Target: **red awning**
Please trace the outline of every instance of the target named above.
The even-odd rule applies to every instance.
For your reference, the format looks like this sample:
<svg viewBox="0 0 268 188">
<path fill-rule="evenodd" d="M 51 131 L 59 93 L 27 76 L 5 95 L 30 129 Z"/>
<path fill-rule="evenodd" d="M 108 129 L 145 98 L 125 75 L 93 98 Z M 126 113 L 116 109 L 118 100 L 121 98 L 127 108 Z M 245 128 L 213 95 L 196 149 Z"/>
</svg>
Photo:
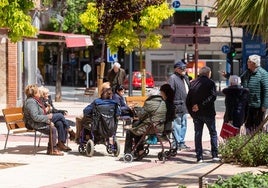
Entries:
<svg viewBox="0 0 268 188">
<path fill-rule="evenodd" d="M 77 47 L 92 46 L 93 44 L 90 36 L 88 35 L 84 35 L 68 33 L 57 32 L 45 31 L 39 31 L 39 34 L 48 35 L 59 36 L 61 36 L 65 37 L 66 46 L 69 47 Z"/>
</svg>

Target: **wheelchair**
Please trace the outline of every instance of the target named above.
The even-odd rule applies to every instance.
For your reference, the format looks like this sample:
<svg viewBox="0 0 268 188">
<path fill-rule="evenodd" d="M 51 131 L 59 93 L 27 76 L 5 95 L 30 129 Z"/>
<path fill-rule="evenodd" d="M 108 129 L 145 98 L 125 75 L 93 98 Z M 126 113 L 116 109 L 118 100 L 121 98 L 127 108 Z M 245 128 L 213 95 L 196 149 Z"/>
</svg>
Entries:
<svg viewBox="0 0 268 188">
<path fill-rule="evenodd" d="M 93 109 L 92 122 L 93 123 L 82 124 L 83 127 L 80 134 L 78 150 L 80 154 L 85 154 L 91 158 L 94 154 L 94 146 L 98 144 L 103 144 L 106 148 L 107 153 L 112 155 L 116 157 L 120 154 L 120 145 L 116 138 L 116 134 L 118 121 L 116 114 L 116 110 L 117 106 L 113 104 L 101 104 L 99 105 L 95 105 Z"/>
<path fill-rule="evenodd" d="M 149 150 L 150 144 L 146 143 L 146 139 L 148 135 L 156 135 L 157 139 L 160 144 L 161 148 L 161 150 L 158 154 L 158 159 L 164 163 L 165 161 L 171 157 L 172 157 L 176 156 L 178 148 L 177 149 L 177 144 L 174 149 L 172 142 L 173 144 L 173 140 L 170 139 L 168 135 L 165 135 L 159 132 L 157 128 L 159 125 L 164 123 L 164 121 L 153 122 L 151 121 L 148 125 L 145 132 L 141 137 L 137 144 L 133 144 L 132 150 L 131 153 L 125 153 L 123 157 L 124 162 L 131 162 L 135 159 L 133 158 L 138 155 L 137 147 L 142 144 L 143 145 L 143 149 L 145 153 L 144 157 L 145 157 L 149 154 Z M 166 151 L 164 144 L 166 141 L 168 144 L 168 148 Z M 174 133 L 172 132 L 171 132 L 172 134 Z M 174 135 L 173 136 L 175 139 Z"/>
</svg>

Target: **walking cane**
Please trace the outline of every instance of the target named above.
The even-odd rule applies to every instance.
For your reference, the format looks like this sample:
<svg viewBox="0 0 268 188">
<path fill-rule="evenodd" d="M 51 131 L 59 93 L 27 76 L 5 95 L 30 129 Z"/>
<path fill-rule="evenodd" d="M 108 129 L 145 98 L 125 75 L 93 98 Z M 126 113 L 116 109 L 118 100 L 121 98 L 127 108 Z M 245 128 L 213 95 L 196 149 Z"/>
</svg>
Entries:
<svg viewBox="0 0 268 188">
<path fill-rule="evenodd" d="M 53 153 L 53 149 L 52 136 L 52 126 L 51 123 L 49 128 L 50 130 L 49 140 L 50 138 L 50 148 L 51 146 L 50 150 L 52 155 Z"/>
</svg>

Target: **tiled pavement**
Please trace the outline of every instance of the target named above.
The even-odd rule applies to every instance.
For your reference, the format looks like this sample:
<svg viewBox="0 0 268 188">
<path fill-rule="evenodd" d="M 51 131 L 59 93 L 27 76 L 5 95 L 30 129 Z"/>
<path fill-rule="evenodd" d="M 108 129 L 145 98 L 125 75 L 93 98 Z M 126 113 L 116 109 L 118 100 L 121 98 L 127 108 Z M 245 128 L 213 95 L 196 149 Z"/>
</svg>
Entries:
<svg viewBox="0 0 268 188">
<path fill-rule="evenodd" d="M 115 157 L 108 154 L 104 145 L 95 145 L 95 152 L 93 157 L 87 157 L 78 152 L 78 145 L 73 142 L 69 142 L 72 151 L 62 156 L 50 156 L 45 154 L 47 142 L 47 138 L 42 138 L 41 145 L 36 155 L 32 155 L 33 143 L 33 136 L 23 134 L 10 137 L 7 150 L 3 151 L 6 129 L 5 124 L 0 122 L 0 162 L 10 168 L 0 169 L 1 182 L 0 183 L 1 187 L 9 188 L 18 187 L 24 188 L 45 187 L 63 187 L 82 188 L 91 187 L 116 188 L 120 187 L 124 188 L 139 187 L 178 187 L 178 185 L 185 185 L 188 187 L 199 187 L 198 177 L 208 172 L 219 165 L 219 163 L 212 163 L 209 150 L 210 148 L 208 131 L 204 128 L 203 142 L 205 153 L 205 162 L 200 164 L 196 163 L 193 139 L 193 124 L 189 116 L 186 144 L 193 148 L 188 151 L 180 151 L 176 156 L 169 159 L 164 163 L 158 160 L 157 155 L 160 150 L 158 145 L 150 147 L 150 154 L 140 162 L 125 163 L 122 159 L 123 154 L 124 140 L 121 127 L 118 128 L 118 137 L 121 147 L 121 152 L 119 156 Z M 225 177 L 242 172 L 249 171 L 258 172 L 258 170 L 268 170 L 264 167 L 250 168 L 241 167 L 234 165 L 224 164 L 204 178 L 204 181 L 213 182 L 219 175 Z M 69 112 L 68 118 L 73 119 L 82 113 L 82 109 L 85 107 L 86 103 L 71 101 L 66 101 L 59 103 L 55 103 L 55 106 L 60 109 L 67 109 Z M 217 130 L 219 131 L 221 127 L 223 112 L 217 113 Z M 22 164 L 18 166 L 10 167 L 15 163 Z"/>
</svg>

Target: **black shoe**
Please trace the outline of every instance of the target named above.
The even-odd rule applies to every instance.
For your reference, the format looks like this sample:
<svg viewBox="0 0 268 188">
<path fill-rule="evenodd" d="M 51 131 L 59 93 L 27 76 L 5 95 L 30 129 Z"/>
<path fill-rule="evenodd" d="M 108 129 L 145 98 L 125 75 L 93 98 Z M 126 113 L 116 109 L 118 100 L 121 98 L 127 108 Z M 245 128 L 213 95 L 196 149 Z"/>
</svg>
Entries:
<svg viewBox="0 0 268 188">
<path fill-rule="evenodd" d="M 145 151 L 144 152 L 144 149 L 142 153 L 137 155 L 137 158 L 134 159 L 134 161 L 140 161 L 141 160 L 147 155 Z"/>
</svg>

